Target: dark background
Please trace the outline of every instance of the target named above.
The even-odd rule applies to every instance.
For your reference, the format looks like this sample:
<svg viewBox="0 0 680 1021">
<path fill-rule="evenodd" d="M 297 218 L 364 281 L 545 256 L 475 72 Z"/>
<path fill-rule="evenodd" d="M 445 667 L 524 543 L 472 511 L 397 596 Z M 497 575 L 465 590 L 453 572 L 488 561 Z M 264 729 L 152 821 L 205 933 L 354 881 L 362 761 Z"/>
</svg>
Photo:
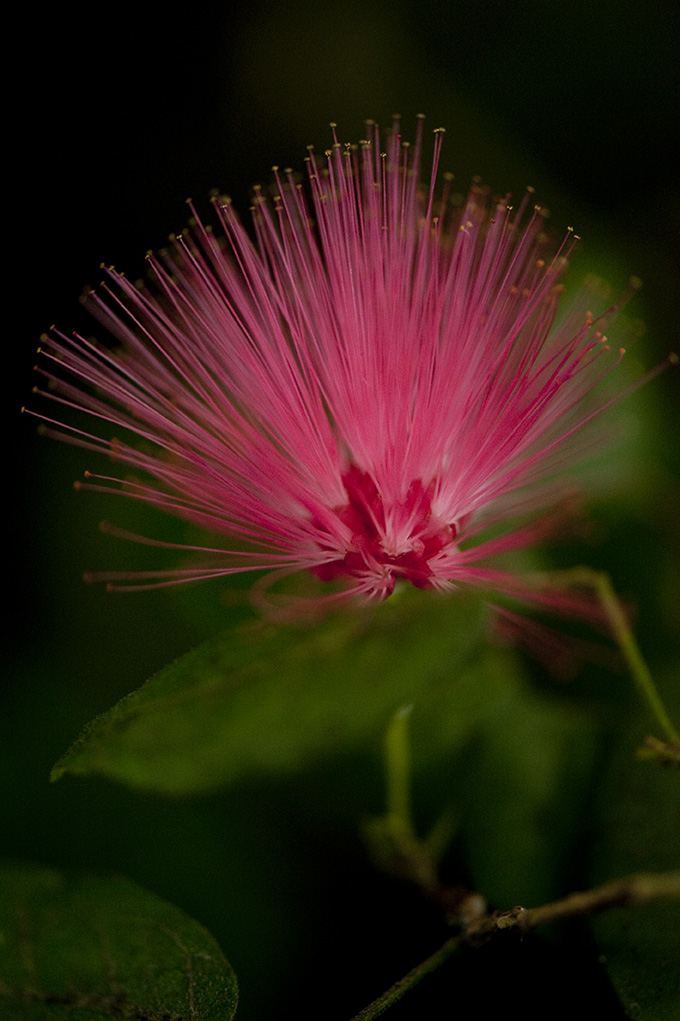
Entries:
<svg viewBox="0 0 680 1021">
<path fill-rule="evenodd" d="M 6 245 L 5 336 L 11 395 L 5 400 L 7 549 L 6 662 L 3 690 L 0 852 L 54 864 L 120 870 L 188 910 L 214 931 L 243 981 L 242 1021 L 288 1016 L 320 1017 L 297 991 L 313 969 L 332 984 L 413 910 L 413 920 L 375 988 L 365 980 L 366 1000 L 414 962 L 428 942 L 412 933 L 430 922 L 418 905 L 394 902 L 392 887 L 367 872 L 359 845 L 347 838 L 338 868 L 334 835 L 296 810 L 294 792 L 241 790 L 200 803 L 166 803 L 93 782 L 45 783 L 48 769 L 85 722 L 174 656 L 225 625 L 218 591 L 112 596 L 81 583 L 83 569 L 139 562 L 139 546 L 130 553 L 96 531 L 104 516 L 126 525 L 128 511 L 70 487 L 88 465 L 89 454 L 35 436 L 35 422 L 18 412 L 29 401 L 38 336 L 51 325 L 88 330 L 76 300 L 83 286 L 98 283 L 101 260 L 141 276 L 144 253 L 183 226 L 188 195 L 207 213 L 210 188 L 226 189 L 245 215 L 252 183 L 267 181 L 271 164 L 301 167 L 307 143 L 324 149 L 333 119 L 343 141 L 361 138 L 367 116 L 386 124 L 398 110 L 408 135 L 416 113 L 426 113 L 428 127 L 447 127 L 443 164 L 463 186 L 474 173 L 502 192 L 533 185 L 560 232 L 572 223 L 584 239 L 579 272 L 595 269 L 620 289 L 633 272 L 645 281 L 634 311 L 647 325 L 631 360 L 649 368 L 679 346 L 678 9 L 664 2 L 578 2 L 356 3 L 256 2 L 168 9 L 155 5 L 52 9 L 7 38 L 8 58 L 16 46 L 21 70 L 9 86 L 7 166 L 14 181 L 5 201 L 12 226 Z M 678 373 L 677 369 L 657 380 L 641 405 L 653 455 L 603 517 L 608 528 L 589 561 L 612 570 L 616 584 L 640 601 L 640 637 L 651 656 L 666 656 L 678 638 Z M 347 1015 L 365 1004 L 340 990 L 337 998 Z M 551 982 L 554 962 L 541 960 L 539 970 Z"/>
</svg>

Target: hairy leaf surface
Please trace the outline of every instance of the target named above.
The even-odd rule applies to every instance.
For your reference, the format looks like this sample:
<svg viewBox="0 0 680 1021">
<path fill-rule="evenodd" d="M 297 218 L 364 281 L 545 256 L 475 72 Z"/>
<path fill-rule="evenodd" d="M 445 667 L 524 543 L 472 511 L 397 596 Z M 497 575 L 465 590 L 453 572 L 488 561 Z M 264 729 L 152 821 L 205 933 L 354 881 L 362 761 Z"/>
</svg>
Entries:
<svg viewBox="0 0 680 1021">
<path fill-rule="evenodd" d="M 177 908 L 123 878 L 70 875 L 28 865 L 0 867 L 0 1016 L 15 1021 L 96 1021 L 117 1017 L 142 1021 L 227 1021 L 235 1015 L 238 994 L 235 974 L 213 937 L 199 924 Z"/>
</svg>

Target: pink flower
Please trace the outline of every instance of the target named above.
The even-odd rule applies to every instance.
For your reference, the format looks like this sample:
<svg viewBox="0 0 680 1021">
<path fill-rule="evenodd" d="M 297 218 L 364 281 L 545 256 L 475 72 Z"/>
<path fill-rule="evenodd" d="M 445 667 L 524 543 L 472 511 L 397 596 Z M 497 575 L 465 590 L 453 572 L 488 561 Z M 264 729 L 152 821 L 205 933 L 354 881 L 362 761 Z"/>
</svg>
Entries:
<svg viewBox="0 0 680 1021">
<path fill-rule="evenodd" d="M 124 430 L 129 439 L 110 440 L 64 425 L 73 440 L 133 469 L 133 478 L 88 474 L 91 488 L 118 486 L 127 494 L 229 539 L 224 549 L 202 549 L 202 564 L 177 571 L 105 576 L 139 587 L 249 571 L 309 571 L 324 580 L 343 579 L 345 592 L 383 600 L 401 579 L 421 588 L 450 589 L 462 584 L 489 585 L 517 594 L 522 584 L 510 574 L 482 566 L 487 557 L 534 543 L 546 526 L 545 511 L 561 498 L 560 475 L 582 451 L 589 423 L 608 403 L 583 400 L 621 358 L 610 357 L 602 322 L 580 307 L 556 320 L 562 278 L 575 237 L 570 231 L 556 252 L 545 236 L 543 211 L 527 195 L 517 210 L 477 184 L 460 203 L 452 196 L 448 178 L 437 191 L 437 169 L 443 134 L 435 132 L 434 166 L 428 187 L 420 184 L 422 120 L 413 147 L 400 140 L 397 124 L 382 153 L 377 127 L 357 146 L 334 144 L 322 161 L 309 150 L 307 188 L 289 171 L 275 171 L 276 193 L 271 199 L 255 191 L 253 241 L 225 197 L 214 201 L 224 237 L 219 239 L 199 220 L 164 253 L 148 256 L 156 283 L 152 294 L 111 270 L 90 308 L 120 344 L 115 351 L 54 331 L 44 342 L 49 397 L 98 418 L 101 431 Z M 529 511 L 535 520 L 518 528 L 512 522 Z"/>
</svg>

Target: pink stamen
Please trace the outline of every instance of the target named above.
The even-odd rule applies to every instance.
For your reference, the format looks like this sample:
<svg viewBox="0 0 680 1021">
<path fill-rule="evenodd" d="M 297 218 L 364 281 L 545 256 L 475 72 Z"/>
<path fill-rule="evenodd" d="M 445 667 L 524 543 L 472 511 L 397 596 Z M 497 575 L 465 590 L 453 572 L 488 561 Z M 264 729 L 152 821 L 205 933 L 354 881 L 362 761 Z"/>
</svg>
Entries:
<svg viewBox="0 0 680 1021">
<path fill-rule="evenodd" d="M 141 289 L 111 269 L 86 304 L 119 344 L 117 351 L 54 330 L 43 342 L 44 396 L 64 408 L 84 412 L 125 439 L 106 440 L 70 424 L 59 427 L 63 437 L 134 469 L 135 479 L 91 474 L 84 487 L 114 489 L 229 538 L 225 547 L 181 547 L 204 556 L 195 569 L 102 576 L 119 587 L 146 587 L 251 570 L 307 570 L 324 580 L 344 579 L 347 594 L 384 599 L 402 579 L 422 588 L 447 589 L 459 584 L 490 585 L 517 596 L 523 589 L 513 576 L 478 565 L 480 560 L 539 540 L 543 513 L 559 499 L 554 475 L 581 455 L 587 428 L 613 399 L 596 399 L 597 388 L 620 360 L 605 339 L 616 308 L 556 320 L 562 277 L 577 239 L 570 229 L 555 252 L 545 240 L 545 216 L 528 189 L 517 210 L 476 182 L 462 205 L 456 205 L 448 177 L 437 191 L 444 132 L 437 128 L 429 185 L 420 184 L 423 121 L 420 117 L 413 146 L 402 138 L 398 118 L 384 146 L 372 121 L 358 146 L 344 145 L 335 131 L 324 161 L 308 149 L 306 189 L 289 170 L 274 169 L 275 198 L 255 190 L 251 238 L 226 198 L 213 197 L 223 240 L 206 228 L 190 202 L 193 225 L 158 256 L 148 255 L 154 290 Z M 538 516 L 536 523 L 514 527 L 506 508 L 521 505 Z M 484 541 L 484 528 L 508 519 L 507 533 Z"/>
</svg>

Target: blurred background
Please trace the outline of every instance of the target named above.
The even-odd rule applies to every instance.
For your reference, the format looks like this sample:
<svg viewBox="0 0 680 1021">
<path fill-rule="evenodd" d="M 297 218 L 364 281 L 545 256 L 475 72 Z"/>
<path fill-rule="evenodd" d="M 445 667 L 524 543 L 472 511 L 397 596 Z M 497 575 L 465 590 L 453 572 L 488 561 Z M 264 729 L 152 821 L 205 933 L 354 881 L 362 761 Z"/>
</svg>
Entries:
<svg viewBox="0 0 680 1021">
<path fill-rule="evenodd" d="M 226 190 L 246 216 L 251 185 L 268 181 L 272 164 L 302 169 L 306 146 L 326 147 L 334 120 L 342 142 L 360 139 L 366 117 L 385 125 L 399 111 L 407 136 L 421 111 L 429 128 L 447 127 L 442 164 L 464 189 L 474 173 L 502 193 L 533 186 L 559 234 L 571 224 L 584 239 L 573 279 L 595 270 L 619 291 L 633 273 L 645 283 L 632 311 L 647 327 L 628 357 L 632 376 L 680 348 L 678 44 L 680 9 L 662 0 L 592 0 L 459 3 L 405 0 L 321 3 L 238 0 L 228 4 L 169 9 L 150 4 L 53 9 L 25 25 L 15 40 L 22 71 L 10 85 L 11 142 L 6 162 L 14 179 L 9 211 L 20 256 L 5 303 L 12 397 L 6 402 L 8 593 L 4 611 L 6 666 L 0 693 L 0 854 L 124 873 L 186 909 L 215 933 L 242 980 L 242 1020 L 319 1015 L 300 987 L 314 970 L 320 982 L 336 983 L 351 958 L 383 944 L 396 925 L 401 949 L 386 949 L 385 985 L 422 956 L 423 907 L 394 899 L 390 884 L 371 873 L 350 820 L 355 811 L 379 810 L 379 781 L 349 763 L 308 780 L 305 796 L 273 786 L 239 790 L 198 802 L 165 802 L 92 780 L 47 785 L 48 770 L 88 720 L 173 658 L 229 623 L 221 591 L 215 585 L 118 597 L 82 583 L 83 570 L 141 565 L 148 552 L 99 534 L 100 519 L 154 534 L 154 518 L 96 494 L 75 493 L 71 485 L 93 461 L 88 453 L 36 436 L 35 420 L 18 414 L 30 397 L 38 336 L 49 327 L 91 329 L 77 302 L 82 287 L 98 283 L 102 260 L 135 277 L 144 275 L 144 253 L 184 226 L 189 195 L 207 216 L 209 189 Z M 678 532 L 680 372 L 669 371 L 636 396 L 631 415 L 634 457 L 612 500 L 596 508 L 596 538 L 571 558 L 611 570 L 618 589 L 636 601 L 642 646 L 662 671 L 677 653 L 680 594 L 680 537 Z M 338 992 L 338 1017 L 349 1016 L 380 990 L 366 981 L 345 998 Z M 321 807 L 329 791 L 349 805 L 341 842 Z M 541 948 L 542 969 L 552 982 L 554 963 Z M 346 942 L 353 922 L 365 931 Z M 603 1003 L 618 1016 L 603 984 Z"/>
</svg>

